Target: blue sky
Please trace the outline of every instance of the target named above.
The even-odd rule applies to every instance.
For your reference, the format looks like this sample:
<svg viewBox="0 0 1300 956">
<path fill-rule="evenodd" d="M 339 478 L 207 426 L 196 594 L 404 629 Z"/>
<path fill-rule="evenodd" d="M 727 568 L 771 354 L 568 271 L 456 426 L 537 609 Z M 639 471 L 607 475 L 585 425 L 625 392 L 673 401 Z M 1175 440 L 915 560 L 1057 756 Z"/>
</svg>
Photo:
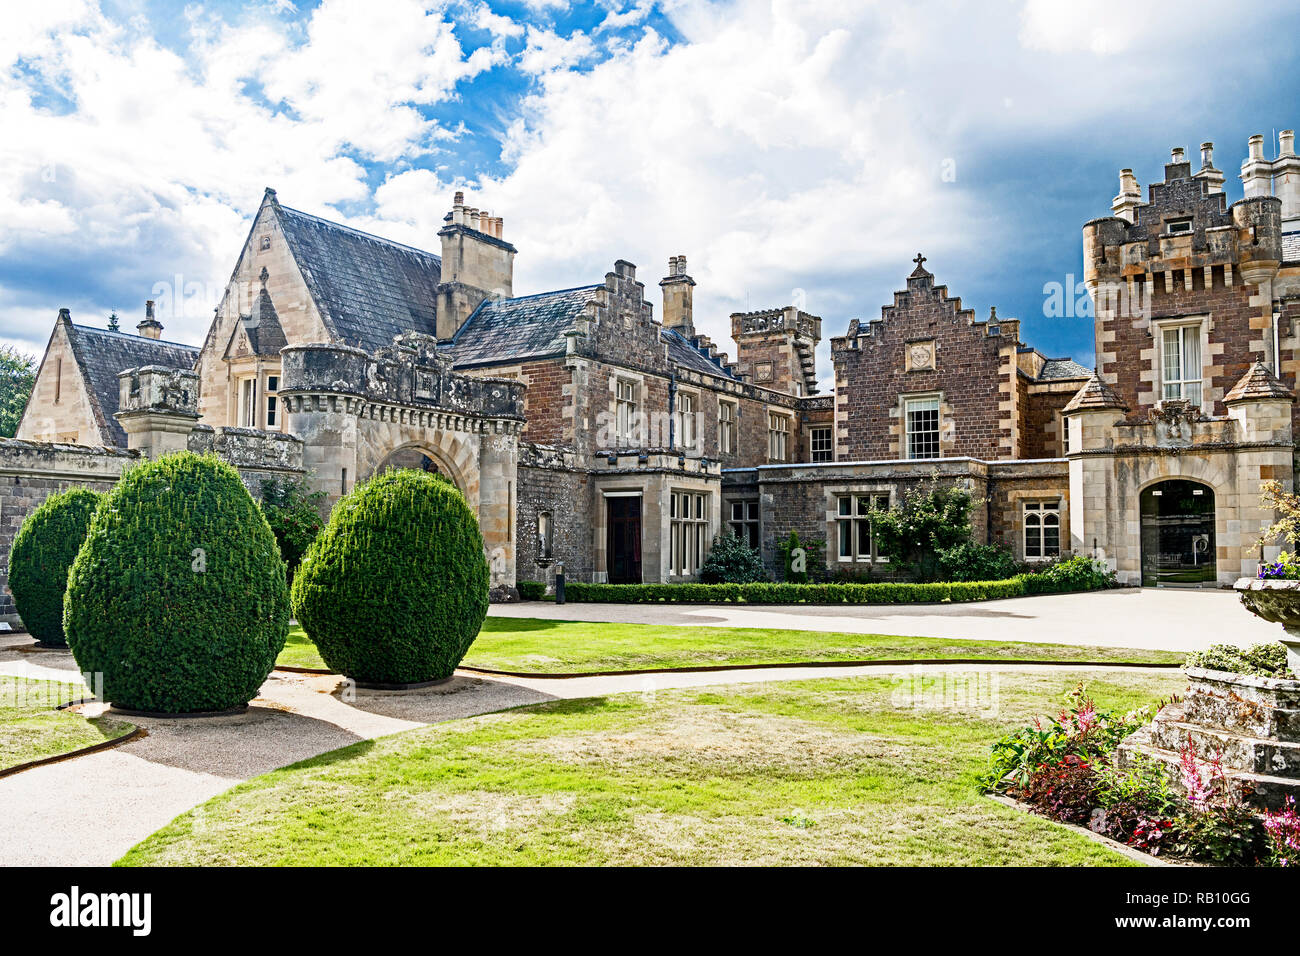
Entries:
<svg viewBox="0 0 1300 956">
<path fill-rule="evenodd" d="M 1272 156 L 1276 130 L 1300 124 L 1296 52 L 1300 12 L 1287 4 L 1259 3 L 1237 20 L 1217 4 L 1185 2 L 1173 13 L 1126 2 L 891 3 L 741 2 L 419 2 L 415 0 L 174 4 L 159 2 L 49 0 L 8 15 L 0 53 L 0 338 L 39 353 L 60 306 L 86 324 L 103 324 L 112 309 L 132 328 L 147 297 L 165 299 L 166 338 L 199 343 L 265 186 L 275 186 L 282 203 L 430 249 L 454 189 L 505 219 L 505 235 L 519 247 L 515 288 L 519 294 L 598 281 L 619 257 L 635 261 L 653 302 L 669 255 L 686 254 L 696 281 L 697 326 L 726 345 L 729 312 L 799 303 L 823 317 L 826 336 L 840 334 L 851 317 L 877 317 L 923 250 L 929 268 L 974 310 L 1022 318 L 1022 337 L 1048 353 L 1092 362 L 1091 322 L 1044 316 L 1044 285 L 1081 272 L 1080 226 L 1108 212 L 1120 167 L 1132 166 L 1144 188 L 1159 175 L 1172 147 L 1214 141 L 1230 202 L 1242 195 L 1238 173 L 1249 134 L 1264 133 Z"/>
</svg>

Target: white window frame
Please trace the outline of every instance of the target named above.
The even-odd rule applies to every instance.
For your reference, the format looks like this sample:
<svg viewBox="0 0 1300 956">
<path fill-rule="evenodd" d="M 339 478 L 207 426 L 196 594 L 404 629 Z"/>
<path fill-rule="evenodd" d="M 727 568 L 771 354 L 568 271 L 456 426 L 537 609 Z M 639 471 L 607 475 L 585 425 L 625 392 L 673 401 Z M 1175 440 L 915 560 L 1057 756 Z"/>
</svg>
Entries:
<svg viewBox="0 0 1300 956">
<path fill-rule="evenodd" d="M 788 461 L 788 454 L 790 427 L 790 417 L 780 413 L 769 411 L 768 450 L 768 461 L 775 463 L 782 463 Z"/>
<path fill-rule="evenodd" d="M 237 417 L 236 426 L 243 428 L 256 428 L 257 403 L 257 377 L 253 375 L 237 379 Z"/>
<path fill-rule="evenodd" d="M 278 372 L 266 373 L 264 381 L 263 403 L 265 407 L 265 426 L 267 430 L 278 431 L 283 429 L 280 412 L 281 408 L 278 398 L 278 388 L 280 377 Z"/>
<path fill-rule="evenodd" d="M 629 447 L 634 444 L 637 434 L 637 413 L 639 398 L 639 384 L 633 380 L 618 378 L 615 385 L 615 407 L 617 442 L 620 447 Z"/>
<path fill-rule="evenodd" d="M 942 458 L 941 434 L 942 428 L 942 404 L 941 397 L 937 395 L 903 396 L 901 408 L 905 446 L 904 458 L 926 460 Z M 934 430 L 915 431 L 912 415 L 914 409 L 920 412 L 934 412 Z M 917 440 L 933 434 L 933 454 L 917 454 L 918 451 L 930 451 L 928 447 L 918 448 Z M 931 443 L 927 439 L 926 446 Z"/>
<path fill-rule="evenodd" d="M 809 431 L 809 444 L 810 462 L 828 462 L 834 460 L 834 446 L 833 425 L 812 426 Z M 818 436 L 824 436 L 825 442 L 825 448 L 818 448 Z"/>
<path fill-rule="evenodd" d="M 888 560 L 877 554 L 873 523 L 870 516 L 872 509 L 889 510 L 891 495 L 887 492 L 848 492 L 834 494 L 836 531 L 835 535 L 836 561 L 843 563 L 878 563 Z"/>
<path fill-rule="evenodd" d="M 1061 503 L 1059 498 L 1053 499 L 1025 500 L 1021 501 L 1023 555 L 1026 562 L 1039 562 L 1053 560 L 1061 555 Z M 1047 540 L 1049 530 L 1054 530 L 1056 541 L 1054 546 L 1049 546 Z"/>
<path fill-rule="evenodd" d="M 736 446 L 735 441 L 738 405 L 733 401 L 719 400 L 718 442 L 720 454 L 734 454 Z"/>
<path fill-rule="evenodd" d="M 1205 361 L 1204 322 L 1200 319 L 1195 320 L 1160 323 L 1156 326 L 1159 333 L 1157 344 L 1160 371 L 1159 400 L 1186 400 L 1198 408 L 1203 407 L 1205 392 L 1204 371 Z M 1178 369 L 1171 368 L 1168 352 L 1168 340 L 1172 334 L 1178 354 Z M 1188 342 L 1195 342 L 1196 355 L 1191 357 L 1188 352 Z M 1191 370 L 1187 367 L 1192 364 L 1196 365 Z M 1188 372 L 1196 373 L 1193 378 Z"/>
<path fill-rule="evenodd" d="M 685 490 L 672 490 L 670 494 L 670 574 L 684 577 L 696 575 L 707 557 L 711 540 L 709 532 L 710 493 Z"/>
</svg>

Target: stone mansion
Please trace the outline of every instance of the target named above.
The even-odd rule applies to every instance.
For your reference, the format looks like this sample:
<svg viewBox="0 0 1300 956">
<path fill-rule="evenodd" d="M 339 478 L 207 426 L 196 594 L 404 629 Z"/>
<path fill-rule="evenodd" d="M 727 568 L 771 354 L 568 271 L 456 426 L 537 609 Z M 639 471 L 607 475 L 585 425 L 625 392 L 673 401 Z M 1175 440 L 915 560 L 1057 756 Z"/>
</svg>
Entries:
<svg viewBox="0 0 1300 956">
<path fill-rule="evenodd" d="M 790 306 L 731 315 L 731 353 L 695 331 L 692 280 L 684 256 L 673 256 L 662 279 L 659 316 L 632 264 L 619 259 L 602 279 L 576 288 L 519 295 L 513 289 L 514 246 L 504 237 L 503 221 L 455 196 L 435 255 L 287 208 L 267 189 L 201 348 L 165 342 L 150 304 L 136 335 L 84 327 L 59 314 L 16 440 L 0 443 L 0 494 L 10 495 L 0 531 L 11 538 L 18 512 L 70 481 L 105 487 L 135 457 L 181 448 L 216 451 L 240 467 L 253 491 L 266 476 L 303 476 L 333 501 L 382 468 L 401 466 L 435 469 L 457 484 L 480 517 L 497 596 L 508 596 L 519 579 L 548 579 L 561 561 L 570 579 L 621 582 L 693 580 L 716 534 L 729 530 L 752 542 L 775 567 L 777 540 L 791 533 L 823 541 L 828 570 L 888 574 L 865 512 L 936 476 L 973 492 L 977 538 L 1004 543 L 1026 562 L 1082 551 L 1103 557 L 1127 583 L 1224 584 L 1254 570 L 1260 529 L 1273 517 L 1258 504 L 1263 480 L 1293 484 L 1296 374 L 1300 367 L 1300 161 L 1288 130 L 1271 161 L 1254 136 L 1241 172 L 1246 197 L 1229 207 L 1207 143 L 1197 172 L 1179 148 L 1145 197 L 1127 168 L 1109 215 L 1083 225 L 1085 279 L 1095 310 L 1096 370 L 1022 344 L 1017 319 L 977 315 L 934 278 L 922 256 L 878 318 L 853 322 L 831 341 L 835 391 L 819 395 L 814 355 L 822 336 L 822 319 Z"/>
</svg>

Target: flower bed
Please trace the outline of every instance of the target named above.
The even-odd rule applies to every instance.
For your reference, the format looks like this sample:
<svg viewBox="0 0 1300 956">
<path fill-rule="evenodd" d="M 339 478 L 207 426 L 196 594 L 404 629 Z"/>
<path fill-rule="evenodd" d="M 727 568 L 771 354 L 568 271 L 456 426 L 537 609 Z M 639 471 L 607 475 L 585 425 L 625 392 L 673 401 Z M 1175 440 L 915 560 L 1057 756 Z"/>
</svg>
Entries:
<svg viewBox="0 0 1300 956">
<path fill-rule="evenodd" d="M 1064 823 L 1087 825 L 1093 831 L 1149 853 L 1221 865 L 1294 866 L 1300 856 L 1300 817 L 1290 796 L 1280 809 L 1259 813 L 1245 802 L 1239 789 L 1230 785 L 1219 758 L 1200 759 L 1190 742 L 1181 747 L 1175 769 L 1167 762 L 1131 750 L 1118 760 L 1120 741 L 1146 733 L 1152 716 L 1174 700 L 1126 714 L 1097 710 L 1082 683 L 1069 694 L 1061 714 L 1010 734 L 993 745 L 988 769 L 982 781 L 986 791 L 1012 796 L 1034 812 Z"/>
</svg>

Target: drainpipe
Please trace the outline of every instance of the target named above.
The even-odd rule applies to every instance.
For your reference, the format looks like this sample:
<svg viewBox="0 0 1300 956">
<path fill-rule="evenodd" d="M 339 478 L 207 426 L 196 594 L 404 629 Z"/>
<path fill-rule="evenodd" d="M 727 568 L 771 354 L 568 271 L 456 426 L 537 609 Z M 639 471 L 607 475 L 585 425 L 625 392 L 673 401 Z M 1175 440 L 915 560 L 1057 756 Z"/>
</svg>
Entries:
<svg viewBox="0 0 1300 956">
<path fill-rule="evenodd" d="M 1273 358 L 1273 372 L 1276 377 L 1281 378 L 1280 357 L 1280 338 L 1279 325 L 1281 314 L 1280 310 L 1274 309 L 1272 320 Z"/>
<path fill-rule="evenodd" d="M 675 369 L 670 373 L 669 392 L 668 411 L 669 419 L 668 423 L 669 431 L 669 440 L 668 444 L 670 449 L 676 449 L 675 422 L 675 403 L 677 387 Z"/>
</svg>

